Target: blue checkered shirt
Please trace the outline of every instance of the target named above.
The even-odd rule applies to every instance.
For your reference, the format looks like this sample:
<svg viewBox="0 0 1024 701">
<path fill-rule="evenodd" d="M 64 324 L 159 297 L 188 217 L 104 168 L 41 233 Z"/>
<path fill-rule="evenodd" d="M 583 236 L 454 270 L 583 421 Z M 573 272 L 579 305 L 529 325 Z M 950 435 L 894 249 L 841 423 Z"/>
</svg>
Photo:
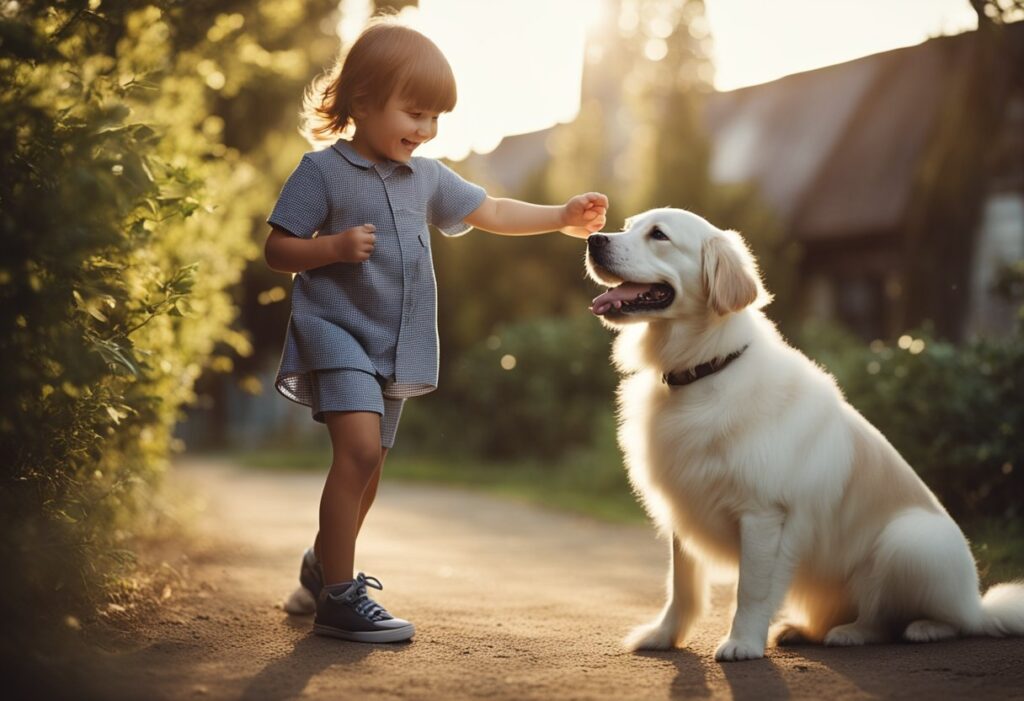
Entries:
<svg viewBox="0 0 1024 701">
<path fill-rule="evenodd" d="M 338 140 L 332 147 L 305 154 L 283 188 L 268 223 L 302 238 L 333 234 L 367 223 L 376 226 L 375 248 L 369 259 L 361 263 L 336 263 L 296 274 L 293 281 L 291 316 L 276 382 L 277 389 L 291 400 L 311 406 L 312 394 L 309 371 L 343 368 L 357 369 L 386 378 L 384 395 L 393 398 L 412 397 L 432 391 L 437 386 L 439 353 L 436 290 L 428 222 L 447 235 L 461 235 L 471 228 L 463 220 L 483 203 L 486 193 L 434 159 L 414 158 L 407 163 L 388 161 L 375 164 L 359 155 L 346 140 Z"/>
</svg>

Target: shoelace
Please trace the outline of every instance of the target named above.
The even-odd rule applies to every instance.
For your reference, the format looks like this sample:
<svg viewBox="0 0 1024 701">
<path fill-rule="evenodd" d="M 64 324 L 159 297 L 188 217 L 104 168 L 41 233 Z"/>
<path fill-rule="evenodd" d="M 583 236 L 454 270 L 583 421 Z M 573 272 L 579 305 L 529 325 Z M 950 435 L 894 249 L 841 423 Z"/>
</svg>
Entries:
<svg viewBox="0 0 1024 701">
<path fill-rule="evenodd" d="M 358 614 L 374 622 L 393 618 L 381 605 L 370 598 L 367 592 L 367 586 L 381 591 L 384 587 L 377 578 L 359 573 L 353 586 L 357 587 L 355 599 L 347 600 Z M 347 591 L 343 594 L 329 596 L 335 600 L 346 600 Z"/>
</svg>

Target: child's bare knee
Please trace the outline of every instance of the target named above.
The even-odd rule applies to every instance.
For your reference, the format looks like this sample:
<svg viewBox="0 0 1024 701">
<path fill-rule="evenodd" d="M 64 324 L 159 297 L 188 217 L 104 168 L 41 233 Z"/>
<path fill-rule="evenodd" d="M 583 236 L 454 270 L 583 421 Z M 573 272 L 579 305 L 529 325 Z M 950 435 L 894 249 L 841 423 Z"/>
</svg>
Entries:
<svg viewBox="0 0 1024 701">
<path fill-rule="evenodd" d="M 380 461 L 382 449 L 378 441 L 362 439 L 353 439 L 336 448 L 331 469 L 333 471 L 341 471 L 350 476 L 366 482 L 371 478 Z"/>
</svg>

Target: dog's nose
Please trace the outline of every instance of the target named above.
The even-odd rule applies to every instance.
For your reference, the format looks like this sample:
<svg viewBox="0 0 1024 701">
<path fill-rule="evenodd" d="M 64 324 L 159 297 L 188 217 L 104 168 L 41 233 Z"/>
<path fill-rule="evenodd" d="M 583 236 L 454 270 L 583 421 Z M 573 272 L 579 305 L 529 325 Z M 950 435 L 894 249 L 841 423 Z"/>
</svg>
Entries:
<svg viewBox="0 0 1024 701">
<path fill-rule="evenodd" d="M 590 235 L 587 240 L 589 249 L 592 250 L 602 248 L 608 244 L 609 240 L 608 236 L 601 234 L 595 234 Z"/>
</svg>

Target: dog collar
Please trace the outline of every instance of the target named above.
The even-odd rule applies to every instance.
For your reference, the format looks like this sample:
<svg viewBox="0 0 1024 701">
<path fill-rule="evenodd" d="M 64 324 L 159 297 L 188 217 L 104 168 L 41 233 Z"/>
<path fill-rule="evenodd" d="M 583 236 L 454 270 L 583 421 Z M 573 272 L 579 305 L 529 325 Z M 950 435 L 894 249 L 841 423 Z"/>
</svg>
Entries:
<svg viewBox="0 0 1024 701">
<path fill-rule="evenodd" d="M 716 358 L 684 371 L 672 372 L 663 374 L 662 381 L 671 386 L 684 386 L 722 370 L 739 357 L 749 346 L 749 344 L 724 357 Z"/>
</svg>

